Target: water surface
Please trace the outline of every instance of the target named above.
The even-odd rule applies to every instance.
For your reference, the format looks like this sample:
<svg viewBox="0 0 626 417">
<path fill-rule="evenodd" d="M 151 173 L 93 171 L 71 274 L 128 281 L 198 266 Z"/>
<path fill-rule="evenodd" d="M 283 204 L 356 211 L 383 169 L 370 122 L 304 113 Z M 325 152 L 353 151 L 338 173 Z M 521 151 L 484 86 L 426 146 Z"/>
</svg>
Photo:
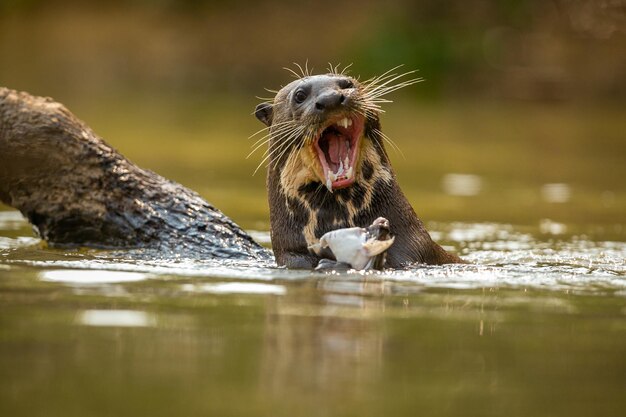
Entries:
<svg viewBox="0 0 626 417">
<path fill-rule="evenodd" d="M 389 151 L 402 188 L 435 239 L 468 260 L 470 264 L 367 273 L 327 274 L 285 270 L 266 264 L 175 258 L 147 252 L 52 249 L 41 243 L 20 215 L 6 207 L 0 213 L 0 416 L 360 416 L 619 416 L 626 410 L 626 170 L 623 106 L 578 106 L 551 104 L 432 103 L 428 105 L 398 100 L 383 116 L 383 127 L 402 152 Z M 115 147 L 136 163 L 192 188 L 252 233 L 259 242 L 269 245 L 269 219 L 263 175 L 251 176 L 263 153 L 244 159 L 254 141 L 245 138 L 261 127 L 251 114 L 256 99 L 230 97 L 166 97 L 111 97 L 66 104 Z"/>
<path fill-rule="evenodd" d="M 4 416 L 135 416 L 139 415 L 294 416 L 456 416 L 460 415 L 515 416 L 619 416 L 626 405 L 626 243 L 596 235 L 571 234 L 566 225 L 546 221 L 526 227 L 489 223 L 453 223 L 429 225 L 435 237 L 473 263 L 468 265 L 411 268 L 404 271 L 324 273 L 288 271 L 274 266 L 192 259 L 134 258 L 133 252 L 50 249 L 35 237 L 18 212 L 0 212 L 0 413 Z M 261 242 L 269 241 L 267 230 L 252 233 Z"/>
</svg>

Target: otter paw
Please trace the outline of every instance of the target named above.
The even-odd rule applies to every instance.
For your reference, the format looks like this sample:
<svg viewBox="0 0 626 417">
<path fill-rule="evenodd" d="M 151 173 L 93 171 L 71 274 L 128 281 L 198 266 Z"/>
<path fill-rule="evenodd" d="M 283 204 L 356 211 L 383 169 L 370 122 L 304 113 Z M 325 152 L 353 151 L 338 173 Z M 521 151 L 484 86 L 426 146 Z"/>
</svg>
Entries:
<svg viewBox="0 0 626 417">
<path fill-rule="evenodd" d="M 341 271 L 345 271 L 353 268 L 351 265 L 346 263 L 324 258 L 320 260 L 315 270 L 324 271 L 332 270 Z"/>
</svg>

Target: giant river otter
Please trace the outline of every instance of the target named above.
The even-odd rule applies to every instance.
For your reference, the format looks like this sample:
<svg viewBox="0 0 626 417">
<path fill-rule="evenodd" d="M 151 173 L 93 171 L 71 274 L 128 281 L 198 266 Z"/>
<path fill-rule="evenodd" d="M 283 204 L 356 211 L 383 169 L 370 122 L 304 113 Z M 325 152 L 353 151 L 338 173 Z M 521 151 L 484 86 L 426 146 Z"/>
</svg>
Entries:
<svg viewBox="0 0 626 417">
<path fill-rule="evenodd" d="M 289 268 L 314 268 L 322 258 L 332 257 L 332 253 L 319 254 L 311 249 L 325 233 L 341 228 L 352 227 L 365 227 L 381 216 L 389 220 L 390 228 L 395 241 L 387 253 L 385 266 L 393 268 L 403 267 L 413 263 L 439 264 L 463 262 L 457 255 L 448 253 L 432 239 L 400 189 L 383 143 L 387 138 L 381 131 L 379 116 L 381 112 L 379 105 L 386 101 L 382 96 L 401 87 L 415 83 L 417 79 L 397 82 L 404 74 L 398 75 L 388 72 L 378 77 L 362 82 L 331 68 L 331 72 L 323 75 L 304 74 L 278 91 L 272 102 L 260 103 L 254 115 L 268 127 L 267 184 L 270 211 L 271 239 L 276 262 Z"/>
</svg>

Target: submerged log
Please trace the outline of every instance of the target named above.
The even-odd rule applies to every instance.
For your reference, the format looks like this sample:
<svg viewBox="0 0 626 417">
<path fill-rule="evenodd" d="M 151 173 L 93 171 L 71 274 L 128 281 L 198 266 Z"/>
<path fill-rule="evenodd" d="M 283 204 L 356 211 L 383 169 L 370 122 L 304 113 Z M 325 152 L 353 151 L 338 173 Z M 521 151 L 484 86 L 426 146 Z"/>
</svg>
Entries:
<svg viewBox="0 0 626 417">
<path fill-rule="evenodd" d="M 53 246 L 62 247 L 82 246 L 100 248 L 150 248 L 196 256 L 207 256 L 233 259 L 269 259 L 271 255 L 231 220 L 193 191 L 133 164 L 106 143 L 62 105 L 49 98 L 42 98 L 0 87 L 0 201 L 17 209 L 33 224 L 41 237 Z"/>
</svg>

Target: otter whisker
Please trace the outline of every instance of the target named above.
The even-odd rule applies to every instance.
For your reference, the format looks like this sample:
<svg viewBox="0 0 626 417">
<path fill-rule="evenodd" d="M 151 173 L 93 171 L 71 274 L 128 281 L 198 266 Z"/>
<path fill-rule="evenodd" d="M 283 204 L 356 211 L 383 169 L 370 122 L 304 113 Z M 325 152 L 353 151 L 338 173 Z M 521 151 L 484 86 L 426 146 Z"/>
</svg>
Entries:
<svg viewBox="0 0 626 417">
<path fill-rule="evenodd" d="M 305 72 L 306 76 L 310 76 L 311 75 L 313 71 L 313 66 L 309 71 L 308 64 L 308 58 L 305 62 Z"/>
<path fill-rule="evenodd" d="M 337 63 L 336 66 L 329 62 L 328 65 L 327 69 L 328 73 L 335 75 L 346 75 L 349 69 L 353 64 L 352 63 L 347 65 L 340 71 L 339 69 L 341 65 L 341 63 Z"/>
<path fill-rule="evenodd" d="M 279 152 L 282 148 L 281 146 L 277 146 L 277 147 L 271 150 L 271 152 L 268 148 L 264 154 L 265 156 L 258 165 L 254 172 L 253 173 L 254 176 L 256 173 L 265 163 L 267 161 L 277 152 Z M 270 166 L 271 164 L 271 160 L 269 163 L 265 166 Z"/>
<path fill-rule="evenodd" d="M 293 121 L 286 121 L 288 122 L 284 122 L 276 123 L 270 126 L 268 132 L 275 136 L 279 136 L 283 134 L 293 128 L 297 127 L 297 123 L 296 125 Z"/>
<path fill-rule="evenodd" d="M 384 133 L 378 129 L 373 129 L 373 132 L 377 134 L 381 137 L 394 148 L 394 150 L 398 152 L 403 158 L 403 159 L 407 159 L 406 158 L 404 154 L 397 144 L 389 137 Z"/>
<path fill-rule="evenodd" d="M 300 71 L 301 75 L 298 75 L 298 79 L 310 76 L 312 72 L 313 68 L 309 69 L 308 64 L 308 58 L 305 62 L 304 68 L 299 64 L 295 62 L 293 63 Z M 298 74 L 294 71 L 291 71 L 296 74 Z"/>
<path fill-rule="evenodd" d="M 248 154 L 245 158 L 245 159 L 249 159 L 256 151 L 265 145 L 265 143 L 262 144 L 255 148 L 251 151 Z M 266 150 L 263 155 L 265 155 L 267 151 L 268 150 Z"/>
<path fill-rule="evenodd" d="M 287 159 L 282 169 L 283 172 L 290 172 L 293 168 L 294 170 L 299 161 L 299 157 L 298 153 L 294 152 L 289 152 L 291 153 L 288 153 Z M 302 136 L 306 139 L 305 140 L 311 136 L 308 132 Z M 283 156 L 279 156 L 277 161 L 276 162 L 277 165 L 278 163 L 282 157 Z M 275 164 L 274 169 L 277 168 Z"/>
<path fill-rule="evenodd" d="M 366 118 L 367 118 L 367 114 L 366 110 L 359 108 L 358 109 L 354 109 L 353 111 L 362 116 Z M 363 105 L 362 107 L 364 107 Z"/>
<path fill-rule="evenodd" d="M 388 86 L 377 91 L 368 93 L 367 98 L 371 100 L 376 99 L 392 92 L 423 81 L 425 80 L 422 78 L 417 78 L 408 80 L 398 84 L 392 86 Z"/>
<path fill-rule="evenodd" d="M 255 148 L 260 144 L 261 146 L 266 143 L 269 142 L 274 135 L 272 132 L 267 133 L 267 134 L 260 138 L 251 145 L 251 148 Z M 291 130 L 291 128 L 287 127 L 286 126 L 282 132 L 281 130 L 281 134 L 285 134 Z"/>
<path fill-rule="evenodd" d="M 292 121 L 284 121 L 286 122 L 282 122 L 274 124 L 270 126 L 267 126 L 261 129 L 248 137 L 248 139 L 251 139 L 261 133 L 265 131 L 270 131 L 270 129 L 283 125 L 294 124 Z"/>
<path fill-rule="evenodd" d="M 260 143 L 254 147 L 246 157 L 246 159 L 247 159 L 254 154 L 257 150 L 261 148 L 267 144 L 271 141 L 272 137 L 270 136 L 261 143 Z M 269 150 L 269 147 L 264 151 L 263 156 L 266 155 Z"/>
<path fill-rule="evenodd" d="M 258 141 L 262 140 L 270 135 L 270 131 L 269 128 L 265 128 L 259 131 L 248 137 L 249 140 L 260 134 L 265 132 L 266 134 L 259 139 L 254 142 L 251 146 L 253 147 L 254 146 L 258 143 Z"/>
<path fill-rule="evenodd" d="M 268 141 L 271 141 L 273 138 L 277 142 L 277 146 L 282 146 L 284 142 L 290 140 L 293 135 L 298 133 L 301 128 L 293 126 L 288 127 L 283 129 L 275 132 L 272 130 L 271 135 Z"/>
<path fill-rule="evenodd" d="M 270 142 L 274 136 L 270 134 L 269 134 L 262 138 L 254 144 L 252 146 L 253 148 L 246 158 L 250 156 L 259 149 Z M 286 130 L 280 134 L 284 135 L 290 132 L 290 130 Z"/>
<path fill-rule="evenodd" d="M 383 79 L 379 79 L 374 82 L 369 83 L 364 85 L 363 89 L 366 94 L 370 95 L 378 91 L 383 90 L 386 88 L 395 86 L 389 84 L 400 79 L 416 72 L 418 72 L 415 70 L 404 73 L 398 74 L 394 73 L 389 75 Z M 412 81 L 411 79 L 406 81 Z"/>
<path fill-rule="evenodd" d="M 333 193 L 328 192 L 323 194 L 322 201 L 321 205 L 324 206 L 323 205 L 326 201 L 326 199 Z M 325 185 L 320 183 L 320 186 L 318 187 L 320 191 L 320 192 L 327 189 Z"/>
<path fill-rule="evenodd" d="M 423 80 L 422 78 L 417 78 L 404 81 L 396 85 L 388 85 L 393 82 L 409 75 L 417 72 L 417 70 L 413 70 L 408 72 L 397 75 L 395 74 L 381 83 L 371 84 L 365 85 L 364 91 L 366 95 L 371 97 L 377 92 L 389 88 L 393 88 L 400 85 L 405 86 L 410 85 Z"/>
<path fill-rule="evenodd" d="M 380 107 L 375 100 L 370 100 L 362 99 L 358 101 L 361 105 L 370 107 L 375 108 L 380 108 Z"/>
<path fill-rule="evenodd" d="M 255 152 L 266 144 L 269 143 L 272 139 L 274 137 L 272 133 L 269 133 L 263 137 L 255 142 L 252 146 L 253 148 L 251 152 L 246 156 L 246 160 L 248 158 Z M 283 134 L 289 132 L 289 128 L 284 130 Z"/>
<path fill-rule="evenodd" d="M 375 98 L 368 100 L 372 103 L 393 103 L 393 100 L 381 98 Z"/>
<path fill-rule="evenodd" d="M 404 66 L 404 64 L 401 64 L 396 66 L 377 76 L 371 78 L 362 82 L 361 82 L 364 86 L 373 85 L 374 85 L 389 77 L 395 76 L 397 74 L 389 74 L 392 72 Z"/>
<path fill-rule="evenodd" d="M 276 131 L 268 131 L 268 133 L 255 141 L 250 147 L 253 148 L 248 157 L 253 154 L 256 150 L 260 148 L 271 140 L 273 136 L 280 135 L 284 135 L 294 129 L 294 126 L 284 126 L 283 128 Z"/>
<path fill-rule="evenodd" d="M 287 157 L 287 160 L 283 168 L 283 171 L 287 171 L 288 172 L 297 164 L 299 157 L 297 153 L 295 152 L 290 152 Z M 307 137 L 307 133 L 302 136 Z"/>
<path fill-rule="evenodd" d="M 298 138 L 305 129 L 305 126 L 299 126 L 294 128 L 291 132 L 287 131 L 278 135 L 274 135 L 272 136 L 276 144 L 273 150 L 272 148 L 272 153 L 274 153 L 288 147 L 294 140 Z"/>
<path fill-rule="evenodd" d="M 302 142 L 305 143 L 309 142 L 313 138 L 314 134 L 313 130 L 309 128 L 303 130 L 303 132 L 300 136 L 302 137 Z M 295 165 L 297 159 L 296 157 L 296 153 L 293 153 L 289 155 L 288 160 L 286 166 L 286 168 L 290 168 L 290 165 Z M 279 159 L 282 158 L 282 154 L 279 158 Z M 288 145 L 291 146 L 291 144 Z"/>
<path fill-rule="evenodd" d="M 358 109 L 357 108 L 352 111 L 354 111 L 358 114 L 366 118 L 371 114 L 375 114 L 373 113 L 371 113 L 370 110 L 366 104 L 362 103 L 361 104 Z"/>
<path fill-rule="evenodd" d="M 366 109 L 367 116 L 374 117 L 375 117 L 382 113 L 385 113 L 385 111 L 380 109 Z"/>
<path fill-rule="evenodd" d="M 343 68 L 343 69 L 340 73 L 340 75 L 347 75 L 349 72 L 350 67 L 354 64 L 352 63 L 349 64 Z"/>
<path fill-rule="evenodd" d="M 376 104 L 368 101 L 364 101 L 360 100 L 359 105 L 365 112 L 361 111 L 360 114 L 367 116 L 368 114 L 374 116 L 379 113 L 384 113 L 385 111 Z"/>
<path fill-rule="evenodd" d="M 314 197 L 315 197 L 319 194 L 321 190 L 326 189 L 326 187 L 320 182 L 318 186 L 316 188 L 312 195 Z M 325 199 L 325 196 L 324 197 Z M 323 201 L 322 202 L 323 204 Z"/>
<path fill-rule="evenodd" d="M 271 103 L 275 100 L 275 96 L 273 97 L 266 97 L 256 96 L 254 97 L 265 102 L 270 102 L 266 104 L 268 104 L 272 106 L 276 106 L 275 105 L 280 103 L 281 102 Z M 266 88 L 264 88 L 264 90 L 273 94 L 278 94 L 278 91 Z"/>
<path fill-rule="evenodd" d="M 283 67 L 283 69 L 288 71 L 289 72 L 297 79 L 299 79 L 303 77 L 294 70 L 288 67 Z"/>
<path fill-rule="evenodd" d="M 269 142 L 274 138 L 278 137 L 283 136 L 288 133 L 287 138 L 291 138 L 293 136 L 297 136 L 302 128 L 295 126 L 290 121 L 281 123 L 281 124 L 286 125 L 276 131 L 273 130 L 257 142 L 262 141 L 261 143 L 257 144 L 254 148 L 248 155 L 246 159 L 248 158 L 255 152 Z M 256 168 L 255 173 L 271 155 L 271 153 L 268 154 L 269 150 L 269 146 L 263 155 L 267 155 L 267 157 L 263 159 L 258 167 Z M 282 147 L 282 143 L 277 146 Z M 274 152 L 275 150 L 271 151 Z"/>
<path fill-rule="evenodd" d="M 374 114 L 380 113 L 384 113 L 384 110 L 379 107 L 380 106 L 372 105 L 364 105 L 365 110 L 368 110 Z"/>
<path fill-rule="evenodd" d="M 269 161 L 268 165 L 271 166 L 273 165 L 273 168 L 276 169 L 278 161 L 280 161 L 286 152 L 290 149 L 291 145 L 295 143 L 299 138 L 302 134 L 299 132 L 295 132 L 295 134 L 291 135 L 278 149 L 282 150 L 278 154 L 273 156 L 271 160 Z"/>
<path fill-rule="evenodd" d="M 375 103 L 369 103 L 365 104 L 364 102 L 363 107 L 365 108 L 373 111 L 376 112 L 384 113 L 385 112 L 380 106 Z"/>
<path fill-rule="evenodd" d="M 272 129 L 272 133 L 274 137 L 276 137 L 277 140 L 281 140 L 281 137 L 285 136 L 284 133 L 290 128 L 294 128 L 292 129 L 297 130 L 304 129 L 304 127 L 292 122 L 289 125 L 281 126 L 277 129 Z"/>
<path fill-rule="evenodd" d="M 307 73 L 306 73 L 301 65 L 295 62 L 294 61 L 294 65 L 295 65 L 299 68 L 301 73 L 301 77 L 300 78 L 306 77 L 307 75 Z"/>
<path fill-rule="evenodd" d="M 359 114 L 366 118 L 372 117 L 376 116 L 378 112 L 375 110 L 373 110 L 363 103 L 362 102 L 360 108 L 357 108 L 352 111 L 354 111 L 358 114 Z"/>
<path fill-rule="evenodd" d="M 397 84 L 391 85 L 381 85 L 371 90 L 365 92 L 365 96 L 370 99 L 375 99 L 380 97 L 390 92 L 423 81 L 423 78 L 416 78 L 404 81 Z"/>
</svg>

